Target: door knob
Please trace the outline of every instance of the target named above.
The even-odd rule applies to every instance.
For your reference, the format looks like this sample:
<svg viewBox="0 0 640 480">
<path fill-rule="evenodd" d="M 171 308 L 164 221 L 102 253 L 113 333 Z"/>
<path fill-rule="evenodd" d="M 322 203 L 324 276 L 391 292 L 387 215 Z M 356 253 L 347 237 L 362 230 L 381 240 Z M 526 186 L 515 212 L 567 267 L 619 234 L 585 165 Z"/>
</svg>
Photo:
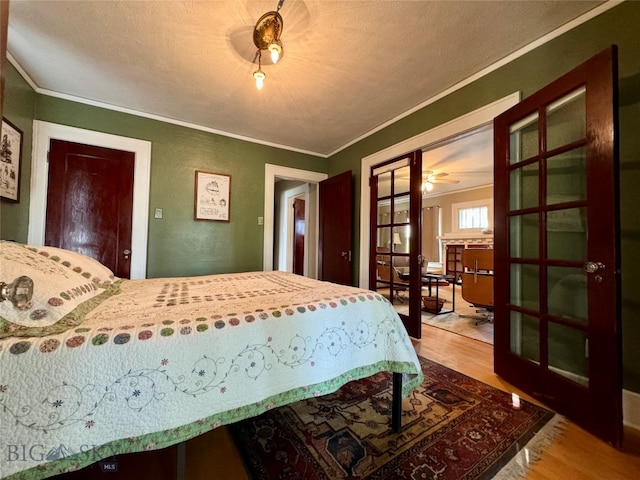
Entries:
<svg viewBox="0 0 640 480">
<path fill-rule="evenodd" d="M 594 273 L 599 270 L 605 270 L 605 265 L 601 262 L 595 262 L 589 261 L 584 263 L 584 270 L 589 273 Z"/>
<path fill-rule="evenodd" d="M 123 252 L 125 259 L 128 259 L 130 254 L 131 254 L 131 250 L 129 249 L 125 249 Z"/>
</svg>

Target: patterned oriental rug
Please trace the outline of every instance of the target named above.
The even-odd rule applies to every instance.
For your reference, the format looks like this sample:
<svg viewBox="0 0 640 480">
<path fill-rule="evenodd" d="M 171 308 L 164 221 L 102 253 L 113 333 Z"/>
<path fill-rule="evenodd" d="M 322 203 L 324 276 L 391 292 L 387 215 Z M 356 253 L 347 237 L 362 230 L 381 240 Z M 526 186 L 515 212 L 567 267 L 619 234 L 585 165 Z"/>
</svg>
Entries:
<svg viewBox="0 0 640 480">
<path fill-rule="evenodd" d="M 380 373 L 367 379 L 351 382 L 333 394 L 299 402 L 235 424 L 229 427 L 252 478 L 270 480 L 283 479 L 327 480 L 332 479 L 415 479 L 436 480 L 516 479 L 526 473 L 528 464 L 537 458 L 548 443 L 562 430 L 565 420 L 552 412 L 521 400 L 519 408 L 514 408 L 511 395 L 428 360 L 420 358 L 426 381 L 403 402 L 403 431 L 395 435 L 390 429 L 391 382 L 389 373 Z"/>
</svg>

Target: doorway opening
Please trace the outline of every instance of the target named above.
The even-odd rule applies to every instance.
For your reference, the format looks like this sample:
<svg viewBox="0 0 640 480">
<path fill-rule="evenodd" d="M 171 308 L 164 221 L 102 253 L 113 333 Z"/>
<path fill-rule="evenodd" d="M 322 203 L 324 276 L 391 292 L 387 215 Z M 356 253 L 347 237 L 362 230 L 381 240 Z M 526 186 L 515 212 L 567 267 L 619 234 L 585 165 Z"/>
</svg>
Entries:
<svg viewBox="0 0 640 480">
<path fill-rule="evenodd" d="M 274 233 L 273 269 L 295 273 L 312 278 L 317 278 L 317 232 L 317 185 L 299 180 L 288 180 L 276 176 L 274 190 L 274 220 L 275 224 Z"/>
<path fill-rule="evenodd" d="M 263 271 L 279 270 L 293 272 L 293 244 L 286 239 L 293 239 L 293 222 L 289 223 L 289 217 L 285 214 L 288 209 L 280 207 L 298 195 L 305 198 L 305 209 L 306 229 L 304 243 L 304 275 L 311 278 L 318 278 L 318 254 L 317 250 L 318 240 L 318 184 L 328 178 L 328 174 L 269 164 L 265 164 L 264 236 L 263 259 Z"/>
<path fill-rule="evenodd" d="M 423 151 L 423 176 L 432 175 L 434 179 L 463 181 L 462 173 L 455 178 L 447 169 L 446 155 L 439 155 L 437 149 L 454 145 L 459 141 L 469 141 L 471 133 L 480 129 L 489 129 L 489 136 L 492 136 L 491 126 L 493 118 L 519 102 L 520 94 L 516 92 L 495 102 L 461 117 L 362 159 L 361 167 L 360 254 L 360 269 L 359 280 L 361 288 L 369 288 L 370 274 L 369 265 L 371 238 L 370 215 L 371 195 L 369 184 L 369 174 L 373 166 L 381 164 L 390 158 L 399 157 L 406 152 L 419 149 Z M 441 207 L 441 232 L 438 252 L 433 254 L 434 258 L 424 258 L 421 267 L 422 273 L 447 275 L 447 251 L 444 244 L 446 234 L 451 231 L 452 201 L 445 201 L 454 189 L 460 190 L 467 196 L 478 195 L 479 185 L 462 189 L 458 182 L 433 182 L 432 189 L 423 196 L 422 209 L 437 206 Z M 438 279 L 432 279 L 432 295 L 426 296 L 435 296 L 436 284 L 438 288 L 438 298 L 441 293 L 446 300 L 447 290 L 451 290 L 451 302 L 447 307 L 453 306 L 453 297 L 455 289 L 455 311 L 468 307 L 461 295 L 461 289 L 456 280 L 445 285 Z M 493 157 L 491 152 L 490 164 L 491 168 L 487 174 L 490 180 L 484 184 L 492 183 L 492 173 Z M 444 315 L 439 315 L 437 321 L 443 325 Z M 491 198 L 493 195 L 492 186 L 489 186 Z M 471 319 L 473 328 L 477 320 Z M 471 310 L 469 314 L 476 314 L 475 310 Z M 428 289 L 428 285 L 423 285 L 423 289 Z M 401 303 L 398 308 L 404 308 Z M 439 158 L 433 159 L 434 154 Z"/>
</svg>

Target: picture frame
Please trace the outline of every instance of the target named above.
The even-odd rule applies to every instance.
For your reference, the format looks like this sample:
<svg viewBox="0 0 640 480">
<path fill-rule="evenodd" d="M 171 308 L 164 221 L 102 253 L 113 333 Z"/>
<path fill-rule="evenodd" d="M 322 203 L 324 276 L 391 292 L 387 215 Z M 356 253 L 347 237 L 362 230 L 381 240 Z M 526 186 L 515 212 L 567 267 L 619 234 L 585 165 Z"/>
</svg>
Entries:
<svg viewBox="0 0 640 480">
<path fill-rule="evenodd" d="M 194 214 L 196 220 L 219 221 L 230 222 L 230 217 L 231 176 L 224 174 L 199 170 L 196 170 L 195 175 Z"/>
<path fill-rule="evenodd" d="M 0 198 L 10 202 L 19 203 L 20 187 L 23 132 L 12 123 L 3 117 L 2 121 L 0 137 Z"/>
</svg>

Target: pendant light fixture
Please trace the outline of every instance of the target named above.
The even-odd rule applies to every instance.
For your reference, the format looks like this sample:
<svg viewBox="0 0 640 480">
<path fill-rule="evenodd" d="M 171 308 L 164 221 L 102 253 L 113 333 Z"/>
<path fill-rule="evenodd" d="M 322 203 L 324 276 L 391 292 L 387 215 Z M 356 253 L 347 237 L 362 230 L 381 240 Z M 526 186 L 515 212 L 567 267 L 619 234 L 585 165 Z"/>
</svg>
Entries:
<svg viewBox="0 0 640 480">
<path fill-rule="evenodd" d="M 263 50 L 268 50 L 271 55 L 272 62 L 276 65 L 282 54 L 282 43 L 280 40 L 283 28 L 283 20 L 279 12 L 285 0 L 279 0 L 276 10 L 268 12 L 261 16 L 255 26 L 253 33 L 253 39 L 254 43 L 258 49 L 256 55 L 258 62 L 258 70 L 253 73 L 257 89 L 262 89 L 266 76 L 261 67 L 261 58 Z"/>
<path fill-rule="evenodd" d="M 258 55 L 258 70 L 253 73 L 254 78 L 256 82 L 256 86 L 258 90 L 261 90 L 263 86 L 265 77 L 266 77 L 265 73 L 261 70 L 261 54 L 259 50 Z"/>
</svg>

